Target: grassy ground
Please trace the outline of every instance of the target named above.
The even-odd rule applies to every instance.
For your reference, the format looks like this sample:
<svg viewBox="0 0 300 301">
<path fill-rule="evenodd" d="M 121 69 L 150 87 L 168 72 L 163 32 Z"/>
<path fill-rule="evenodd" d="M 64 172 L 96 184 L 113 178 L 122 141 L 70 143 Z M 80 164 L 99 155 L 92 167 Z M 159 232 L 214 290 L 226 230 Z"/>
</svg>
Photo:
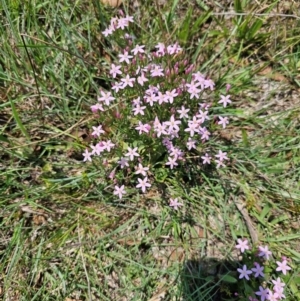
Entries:
<svg viewBox="0 0 300 301">
<path fill-rule="evenodd" d="M 300 129 L 299 125 L 300 107 L 300 28 L 299 5 L 293 1 L 235 1 L 235 6 L 230 7 L 223 1 L 134 1 L 121 7 L 138 21 L 133 30 L 139 42 L 180 42 L 199 69 L 217 82 L 229 82 L 232 86 L 231 93 L 234 103 L 229 111 L 232 121 L 228 130 L 218 132 L 231 158 L 230 166 L 208 176 L 202 171 L 190 175 L 187 184 L 170 178 L 165 179 L 163 194 L 157 186 L 145 195 L 135 195 L 123 202 L 116 202 L 106 191 L 106 175 L 93 164 L 83 164 L 81 154 L 89 143 L 90 105 L 94 103 L 99 87 L 109 87 L 106 63 L 114 60 L 113 42 L 103 38 L 101 34 L 115 10 L 104 6 L 98 1 L 38 0 L 21 2 L 0 0 L 0 148 L 0 292 L 2 300 L 152 300 L 222 300 L 227 287 L 218 281 L 209 286 L 199 275 L 208 265 L 224 269 L 229 259 L 236 258 L 235 241 L 241 236 L 270 246 L 274 254 L 288 256 L 293 262 L 287 288 L 288 300 L 299 300 L 300 224 Z M 176 214 L 168 207 L 168 199 L 164 196 L 170 192 L 185 202 L 183 210 Z"/>
</svg>

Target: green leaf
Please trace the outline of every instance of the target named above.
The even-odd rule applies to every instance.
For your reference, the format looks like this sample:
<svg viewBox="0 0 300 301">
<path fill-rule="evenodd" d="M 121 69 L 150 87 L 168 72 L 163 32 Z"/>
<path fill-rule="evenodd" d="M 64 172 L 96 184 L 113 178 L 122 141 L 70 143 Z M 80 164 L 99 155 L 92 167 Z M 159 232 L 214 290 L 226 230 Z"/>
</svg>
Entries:
<svg viewBox="0 0 300 301">
<path fill-rule="evenodd" d="M 234 6 L 235 12 L 240 13 L 244 12 L 243 11 L 242 6 L 242 4 L 240 0 L 235 0 L 234 2 Z"/>
<path fill-rule="evenodd" d="M 299 260 L 300 260 L 300 253 L 288 247 L 285 248 L 292 254 Z"/>
<path fill-rule="evenodd" d="M 0 141 L 4 142 L 8 142 L 9 143 L 8 137 L 7 139 L 5 136 L 4 136 L 0 134 Z"/>
<path fill-rule="evenodd" d="M 298 288 L 295 282 L 293 280 L 289 283 L 289 287 L 292 292 L 295 298 L 296 296 L 298 301 L 299 299 L 300 301 L 300 293 Z"/>
<path fill-rule="evenodd" d="M 159 169 L 155 170 L 155 176 L 154 174 L 156 181 L 157 181 L 161 183 L 164 183 L 166 178 L 167 178 L 168 174 L 167 170 L 164 168 L 157 168 Z"/>
<path fill-rule="evenodd" d="M 242 139 L 245 146 L 245 147 L 249 147 L 249 142 L 247 132 L 245 129 L 242 129 Z"/>
<path fill-rule="evenodd" d="M 214 281 L 215 277 L 213 276 L 209 276 L 205 278 L 205 282 L 209 283 Z"/>
<path fill-rule="evenodd" d="M 10 102 L 12 110 L 13 115 L 16 122 L 24 136 L 26 137 L 29 142 L 30 140 L 30 136 L 23 124 L 16 109 L 14 102 L 10 99 Z"/>
<path fill-rule="evenodd" d="M 268 216 L 266 215 L 269 215 L 271 208 L 269 205 L 270 204 L 266 204 L 265 206 L 264 204 L 264 207 L 260 215 L 260 219 L 264 219 Z"/>
<path fill-rule="evenodd" d="M 247 38 L 249 39 L 253 39 L 258 30 L 260 30 L 260 28 L 261 28 L 263 24 L 263 20 L 259 20 L 261 19 L 257 20 L 256 20 L 252 26 L 250 28 L 248 32 L 248 34 Z"/>
<path fill-rule="evenodd" d="M 276 218 L 269 223 L 272 225 L 276 225 L 284 221 L 289 219 L 290 218 L 286 215 L 282 215 L 280 216 L 277 218 Z"/>
<path fill-rule="evenodd" d="M 172 20 L 174 16 L 175 12 L 175 10 L 177 6 L 179 0 L 175 0 L 174 2 L 173 0 L 173 4 L 171 9 L 168 14 L 167 19 L 167 23 L 169 26 L 169 28 L 171 24 L 173 20 Z"/>
<path fill-rule="evenodd" d="M 188 39 L 190 32 L 190 24 L 192 23 L 191 20 L 192 13 L 192 9 L 189 9 L 183 22 L 181 28 L 180 26 L 180 31 L 178 33 L 178 37 L 181 43 L 186 43 Z"/>
<path fill-rule="evenodd" d="M 245 20 L 238 26 L 238 30 L 237 30 L 239 38 L 242 39 L 244 39 L 247 35 L 249 31 L 249 24 L 252 19 L 252 16 L 247 16 Z"/>
<path fill-rule="evenodd" d="M 291 240 L 298 239 L 300 239 L 300 234 L 291 234 L 293 235 L 288 235 L 276 238 L 270 239 L 272 238 L 268 239 L 268 241 L 273 242 L 279 242 Z"/>
<path fill-rule="evenodd" d="M 236 283 L 237 281 L 238 280 L 234 277 L 227 274 L 228 275 L 223 275 L 221 279 L 220 280 L 224 282 L 231 283 Z"/>
<path fill-rule="evenodd" d="M 211 16 L 212 12 L 212 10 L 208 11 L 200 16 L 197 20 L 193 22 L 193 25 L 191 31 L 191 35 L 194 35 L 198 31 L 200 26 L 207 21 L 207 19 Z"/>
</svg>

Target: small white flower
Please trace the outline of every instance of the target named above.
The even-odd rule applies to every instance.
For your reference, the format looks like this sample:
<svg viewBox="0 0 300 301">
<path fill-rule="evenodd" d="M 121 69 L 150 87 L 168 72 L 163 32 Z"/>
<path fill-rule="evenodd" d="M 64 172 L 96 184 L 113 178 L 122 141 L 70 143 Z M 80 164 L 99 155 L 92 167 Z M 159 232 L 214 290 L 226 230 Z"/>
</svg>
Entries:
<svg viewBox="0 0 300 301">
<path fill-rule="evenodd" d="M 120 200 L 121 198 L 122 200 L 123 194 L 126 194 L 125 188 L 123 184 L 121 187 L 120 187 L 116 185 L 115 188 L 114 192 L 113 193 L 114 195 L 118 195 Z"/>
<path fill-rule="evenodd" d="M 148 183 L 148 179 L 146 176 L 143 180 L 139 178 L 138 179 L 139 184 L 135 186 L 138 188 L 141 188 L 142 192 L 145 193 L 147 187 L 151 187 L 151 185 L 152 184 Z"/>
</svg>

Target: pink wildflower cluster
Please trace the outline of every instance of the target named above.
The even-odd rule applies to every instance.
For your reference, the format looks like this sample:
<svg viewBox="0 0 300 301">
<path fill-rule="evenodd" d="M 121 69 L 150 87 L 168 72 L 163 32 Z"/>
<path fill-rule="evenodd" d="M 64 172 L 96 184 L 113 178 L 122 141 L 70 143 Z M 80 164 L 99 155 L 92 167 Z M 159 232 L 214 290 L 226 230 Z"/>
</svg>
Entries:
<svg viewBox="0 0 300 301">
<path fill-rule="evenodd" d="M 108 28 L 102 34 L 107 37 L 117 31 L 121 34 L 127 46 L 118 54 L 118 60 L 110 65 L 109 72 L 112 83 L 111 91 L 100 90 L 97 103 L 91 106 L 91 110 L 100 120 L 100 124 L 94 126 L 92 135 L 96 141 L 83 153 L 84 161 L 91 161 L 94 156 L 103 158 L 109 153 L 114 157 L 118 156 L 116 170 L 130 171 L 136 175 L 136 187 L 144 193 L 151 185 L 151 166 L 157 162 L 151 162 L 151 157 L 157 157 L 154 153 L 166 154 L 163 164 L 171 170 L 187 160 L 186 154 L 191 151 L 198 152 L 203 164 L 215 163 L 217 168 L 223 167 L 229 159 L 226 152 L 220 150 L 216 153 L 212 152 L 207 142 L 212 136 L 210 125 L 214 123 L 221 128 L 225 129 L 229 122 L 228 117 L 212 115 L 211 105 L 217 104 L 225 108 L 231 103 L 230 95 L 220 95 L 216 103 L 210 95 L 214 91 L 215 83 L 198 71 L 194 71 L 194 66 L 188 63 L 183 50 L 177 43 L 168 45 L 160 43 L 147 50 L 146 45 L 135 45 L 128 35 L 121 32 L 134 20 L 130 15 L 123 18 L 113 18 Z M 119 112 L 112 119 L 118 132 L 110 135 L 103 130 L 105 120 L 116 108 Z M 121 199 L 126 193 L 125 185 L 116 185 L 113 193 Z M 170 203 L 176 210 L 181 203 Z M 101 139 L 103 134 L 111 139 Z M 112 180 L 116 184 L 116 179 L 112 176 Z M 227 85 L 226 93 L 230 90 Z M 126 142 L 127 148 L 123 147 Z M 211 99 L 210 103 L 206 99 Z"/>
<path fill-rule="evenodd" d="M 245 279 L 249 281 L 251 276 L 255 278 L 261 278 L 261 279 L 265 277 L 264 270 L 264 263 L 271 258 L 272 253 L 267 246 L 259 246 L 255 256 L 260 263 L 254 261 L 251 269 L 245 263 L 242 268 L 238 268 L 237 270 L 239 274 L 239 279 Z M 277 279 L 272 279 L 268 283 L 272 285 L 268 288 L 265 281 L 261 286 L 261 282 L 259 282 L 257 291 L 254 290 L 254 294 L 259 297 L 261 301 L 269 300 L 274 301 L 285 299 L 284 290 L 285 284 L 279 276 Z M 284 276 L 292 268 L 287 264 L 287 260 L 284 256 L 281 261 L 276 261 L 277 266 L 275 270 L 277 272 L 281 272 Z M 235 248 L 239 249 L 243 253 L 250 249 L 247 239 L 238 239 L 238 243 Z M 250 301 L 258 301 L 258 299 L 252 296 L 248 296 Z"/>
<path fill-rule="evenodd" d="M 127 17 L 119 18 L 113 18 L 111 19 L 109 27 L 102 32 L 105 37 L 106 37 L 113 34 L 117 29 L 121 29 L 122 30 L 129 26 L 129 22 L 134 22 L 133 17 L 131 16 L 125 16 Z"/>
</svg>

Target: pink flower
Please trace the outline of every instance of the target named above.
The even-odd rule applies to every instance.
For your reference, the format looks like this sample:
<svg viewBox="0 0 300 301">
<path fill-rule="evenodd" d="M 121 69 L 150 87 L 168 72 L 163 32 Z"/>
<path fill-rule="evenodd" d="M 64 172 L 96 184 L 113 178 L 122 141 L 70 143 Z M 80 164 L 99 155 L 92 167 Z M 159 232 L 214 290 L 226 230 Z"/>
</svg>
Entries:
<svg viewBox="0 0 300 301">
<path fill-rule="evenodd" d="M 181 110 L 177 110 L 178 113 L 180 113 L 179 119 L 180 117 L 180 119 L 185 118 L 189 118 L 189 117 L 187 113 L 191 110 L 189 109 L 185 109 L 184 105 L 183 107 L 182 105 Z"/>
<path fill-rule="evenodd" d="M 219 103 L 223 104 L 224 108 L 228 105 L 227 104 L 232 102 L 230 99 L 230 95 L 225 96 L 221 95 L 221 100 L 217 103 Z"/>
<path fill-rule="evenodd" d="M 238 241 L 238 245 L 237 243 L 236 248 L 241 250 L 241 253 L 243 253 L 246 251 L 244 250 L 249 250 L 248 240 L 247 239 L 243 240 L 241 239 L 236 240 Z"/>
<path fill-rule="evenodd" d="M 194 124 L 189 122 L 188 124 L 188 128 L 187 128 L 183 131 L 188 132 L 190 132 L 190 137 L 193 137 L 197 129 L 197 125 Z"/>
<path fill-rule="evenodd" d="M 146 108 L 146 106 L 144 106 L 136 105 L 132 110 L 134 113 L 134 115 L 138 115 L 139 114 L 144 115 L 144 111 Z"/>
<path fill-rule="evenodd" d="M 114 170 L 112 171 L 111 171 L 108 177 L 109 179 L 114 180 L 115 176 L 115 170 Z"/>
<path fill-rule="evenodd" d="M 119 54 L 118 57 L 120 58 L 119 61 L 120 62 L 124 62 L 124 61 L 128 64 L 130 63 L 130 59 L 134 57 L 130 55 L 129 55 L 127 51 L 125 51 L 124 54 Z"/>
<path fill-rule="evenodd" d="M 291 268 L 291 266 L 290 268 L 287 264 L 287 260 L 283 260 L 282 262 L 276 261 L 276 262 L 278 266 L 276 269 L 276 271 L 282 271 L 283 274 L 286 275 L 287 271 L 292 269 Z"/>
<path fill-rule="evenodd" d="M 159 84 L 158 86 L 154 87 L 156 86 L 149 86 L 149 88 L 145 91 L 147 95 L 148 93 L 148 95 L 155 94 L 157 97 L 160 88 Z"/>
<path fill-rule="evenodd" d="M 142 164 L 139 163 L 138 167 L 136 167 L 136 171 L 135 174 L 143 174 L 141 175 L 145 176 L 147 175 L 147 171 L 150 169 L 147 167 L 143 167 Z"/>
<path fill-rule="evenodd" d="M 99 127 L 92 126 L 92 127 L 94 131 L 92 132 L 92 136 L 99 137 L 102 133 L 106 133 L 105 132 L 102 128 L 102 125 L 97 126 Z"/>
<path fill-rule="evenodd" d="M 204 140 L 209 140 L 209 136 L 212 134 L 205 128 L 207 127 L 204 127 L 199 129 L 199 133 L 201 134 L 201 139 Z"/>
<path fill-rule="evenodd" d="M 199 119 L 199 123 L 203 123 L 206 121 L 204 120 L 209 120 L 208 113 L 207 109 L 204 113 L 200 108 L 199 112 L 200 113 L 195 116 Z"/>
<path fill-rule="evenodd" d="M 135 78 L 130 78 L 130 77 L 127 73 L 126 77 L 121 79 L 121 80 L 123 83 L 123 88 L 125 88 L 127 86 L 133 87 L 133 83 L 135 80 Z"/>
<path fill-rule="evenodd" d="M 186 143 L 188 150 L 191 150 L 192 148 L 196 149 L 196 140 L 194 140 L 189 137 L 188 142 Z"/>
<path fill-rule="evenodd" d="M 210 90 L 214 90 L 215 83 L 210 79 L 208 79 L 204 81 L 204 84 L 205 88 L 208 88 L 209 86 Z"/>
<path fill-rule="evenodd" d="M 272 282 L 274 285 L 274 289 L 275 291 L 279 291 L 283 290 L 283 289 L 285 285 L 285 283 L 281 281 L 282 280 L 278 277 L 276 280 L 272 280 Z"/>
<path fill-rule="evenodd" d="M 178 148 L 174 147 L 172 147 L 169 151 L 170 155 L 177 159 L 182 159 L 184 155 L 184 152 Z"/>
<path fill-rule="evenodd" d="M 91 156 L 92 155 L 88 150 L 87 148 L 83 154 L 82 154 L 84 157 L 83 162 L 88 161 L 92 162 L 90 161 L 92 161 Z"/>
<path fill-rule="evenodd" d="M 212 157 L 210 156 L 206 153 L 204 157 L 203 155 L 201 158 L 203 160 L 203 164 L 210 164 L 211 162 Z"/>
<path fill-rule="evenodd" d="M 272 301 L 278 301 L 278 294 L 275 292 L 271 292 L 273 291 L 269 290 L 267 300 Z"/>
<path fill-rule="evenodd" d="M 97 103 L 98 104 L 93 105 L 90 107 L 93 113 L 95 113 L 99 110 L 100 111 L 104 111 L 103 106 L 101 104 Z"/>
<path fill-rule="evenodd" d="M 172 129 L 168 129 L 168 134 L 171 140 L 176 139 L 174 138 L 179 138 L 178 132 L 180 131 L 178 130 Z"/>
<path fill-rule="evenodd" d="M 157 100 L 159 104 L 166 103 L 168 103 L 168 97 L 164 94 L 159 91 L 157 96 Z"/>
<path fill-rule="evenodd" d="M 190 87 L 187 91 L 190 95 L 191 99 L 193 99 L 195 97 L 197 99 L 200 97 L 199 94 L 201 91 L 201 90 L 194 86 Z"/>
<path fill-rule="evenodd" d="M 166 164 L 167 165 L 169 165 L 172 170 L 174 167 L 174 166 L 178 166 L 178 163 L 176 162 L 177 158 L 174 157 L 173 159 L 170 155 L 168 158 L 168 160 Z"/>
<path fill-rule="evenodd" d="M 178 92 L 177 94 L 176 89 L 171 90 L 173 91 L 166 91 L 165 93 L 166 97 L 169 102 L 170 103 L 172 104 L 174 100 L 175 97 L 178 96 Z"/>
<path fill-rule="evenodd" d="M 197 72 L 192 74 L 193 78 L 200 83 L 204 80 L 205 80 L 205 75 L 201 73 L 198 71 Z"/>
<path fill-rule="evenodd" d="M 191 89 L 193 90 L 197 88 L 201 85 L 199 82 L 192 80 L 190 83 L 186 83 L 185 85 L 187 89 L 188 87 L 188 90 Z M 201 90 L 198 91 L 201 92 Z"/>
<path fill-rule="evenodd" d="M 106 28 L 103 32 L 102 30 L 102 32 L 105 37 L 106 37 L 112 34 L 113 32 L 113 28 L 111 27 Z"/>
<path fill-rule="evenodd" d="M 217 165 L 216 167 L 218 168 L 223 167 L 225 167 L 226 166 L 223 161 L 219 160 L 215 160 L 215 161 Z"/>
<path fill-rule="evenodd" d="M 139 178 L 138 179 L 139 184 L 135 186 L 138 188 L 141 188 L 142 192 L 145 193 L 147 187 L 151 187 L 151 185 L 152 184 L 148 183 L 148 179 L 146 176 L 143 180 Z"/>
<path fill-rule="evenodd" d="M 102 95 L 98 97 L 98 101 L 101 102 L 105 102 L 106 105 L 109 106 L 110 102 L 116 99 L 112 96 L 111 92 L 109 92 L 105 93 L 104 91 L 100 91 L 101 94 Z"/>
<path fill-rule="evenodd" d="M 151 128 L 149 124 L 144 124 L 140 121 L 139 120 L 139 125 L 136 127 L 135 128 L 136 130 L 140 130 L 139 131 L 140 136 L 143 132 L 148 133 L 149 133 L 150 128 Z"/>
<path fill-rule="evenodd" d="M 238 268 L 237 270 L 240 274 L 239 279 L 240 279 L 244 278 L 248 280 L 250 279 L 249 276 L 249 275 L 253 273 L 252 272 L 250 269 L 249 271 L 246 265 L 243 265 L 243 268 L 241 269 Z"/>
<path fill-rule="evenodd" d="M 222 152 L 220 149 L 219 152 L 217 155 L 214 156 L 217 157 L 221 162 L 225 160 L 229 160 L 227 156 L 227 152 Z"/>
<path fill-rule="evenodd" d="M 125 18 L 127 21 L 133 23 L 134 21 L 133 16 L 128 16 L 128 14 Z"/>
<path fill-rule="evenodd" d="M 188 128 L 187 128 L 183 131 L 190 132 L 190 137 L 193 137 L 195 132 L 198 132 L 199 122 L 199 121 L 195 115 L 193 118 L 193 120 L 189 120 L 188 123 Z"/>
<path fill-rule="evenodd" d="M 177 126 L 181 124 L 181 121 L 179 120 L 175 120 L 174 115 L 172 115 L 170 119 L 170 121 L 165 122 L 165 125 L 169 127 L 169 130 L 172 130 L 179 131 L 179 126 Z"/>
<path fill-rule="evenodd" d="M 172 207 L 176 210 L 178 210 L 179 207 L 183 206 L 183 204 L 177 201 L 179 200 L 177 198 L 173 199 L 171 197 L 170 201 L 169 206 Z"/>
<path fill-rule="evenodd" d="M 129 166 L 128 161 L 126 158 L 122 157 L 121 157 L 119 161 L 118 162 L 118 163 L 122 169 L 127 166 Z"/>
<path fill-rule="evenodd" d="M 224 129 L 225 129 L 227 124 L 229 123 L 229 121 L 227 117 L 223 117 L 219 116 L 218 118 L 219 118 L 218 124 L 223 126 L 221 127 Z"/>
<path fill-rule="evenodd" d="M 138 98 L 132 100 L 133 105 L 136 106 L 141 105 L 140 97 L 136 97 Z"/>
<path fill-rule="evenodd" d="M 116 145 L 110 141 L 112 140 L 107 140 L 109 141 L 102 141 L 103 148 L 107 150 L 109 153 L 111 149 L 112 148 Z"/>
<path fill-rule="evenodd" d="M 167 50 L 168 54 L 172 55 L 180 52 L 182 49 L 176 42 L 175 44 L 167 46 Z"/>
<path fill-rule="evenodd" d="M 210 107 L 211 105 L 207 103 L 199 103 L 200 109 L 205 109 L 207 111 Z"/>
<path fill-rule="evenodd" d="M 115 82 L 113 86 L 112 85 L 112 89 L 117 93 L 120 92 L 118 91 L 124 89 L 123 84 L 122 82 Z"/>
<path fill-rule="evenodd" d="M 159 55 L 164 55 L 166 50 L 166 48 L 164 44 L 163 43 L 159 43 L 154 47 L 158 50 L 155 52 Z"/>
<path fill-rule="evenodd" d="M 121 198 L 122 200 L 123 194 L 126 194 L 125 188 L 123 184 L 121 187 L 120 187 L 116 185 L 115 188 L 114 192 L 113 193 L 114 195 L 118 195 L 120 200 Z"/>
<path fill-rule="evenodd" d="M 149 95 L 145 96 L 145 98 L 146 102 L 150 104 L 151 107 L 154 105 L 152 104 L 158 101 L 158 100 L 157 96 L 153 93 L 152 93 Z"/>
<path fill-rule="evenodd" d="M 97 143 L 94 147 L 94 145 L 90 145 L 92 149 L 92 150 L 91 154 L 93 155 L 95 154 L 99 156 L 104 150 L 102 142 L 101 143 Z"/>
<path fill-rule="evenodd" d="M 285 299 L 286 297 L 283 293 L 283 289 L 279 290 L 275 290 L 275 286 L 274 289 L 274 291 L 277 295 L 278 300 Z"/>
<path fill-rule="evenodd" d="M 140 45 L 136 45 L 135 48 L 134 48 L 130 51 L 135 55 L 137 55 L 139 53 L 143 53 L 145 52 L 143 48 L 145 48 L 145 47 L 144 45 L 138 46 Z"/>
<path fill-rule="evenodd" d="M 145 85 L 143 84 L 149 80 L 145 77 L 143 71 L 142 74 L 137 78 L 137 82 L 142 86 Z"/>
<path fill-rule="evenodd" d="M 113 64 L 111 64 L 111 68 L 109 73 L 113 76 L 114 79 L 117 75 L 118 74 L 122 74 L 121 69 L 120 71 L 121 67 L 122 66 L 117 66 Z"/>
<path fill-rule="evenodd" d="M 157 134 L 157 137 L 160 137 L 163 133 L 163 135 L 167 135 L 168 134 L 166 130 L 166 125 L 163 123 L 164 124 L 158 123 L 155 125 L 154 126 L 154 130 Z"/>
<path fill-rule="evenodd" d="M 152 77 L 157 77 L 164 76 L 163 70 L 160 66 L 156 65 L 153 65 L 153 66 L 150 72 Z"/>
<path fill-rule="evenodd" d="M 117 28 L 121 28 L 122 30 L 129 25 L 128 20 L 125 18 L 120 18 L 119 21 L 118 19 Z"/>
<path fill-rule="evenodd" d="M 133 148 L 128 147 L 128 153 L 125 154 L 125 156 L 130 157 L 130 160 L 133 161 L 135 156 L 138 157 L 139 157 L 139 153 L 138 155 L 137 150 L 138 148 L 136 147 L 132 149 Z"/>
</svg>

